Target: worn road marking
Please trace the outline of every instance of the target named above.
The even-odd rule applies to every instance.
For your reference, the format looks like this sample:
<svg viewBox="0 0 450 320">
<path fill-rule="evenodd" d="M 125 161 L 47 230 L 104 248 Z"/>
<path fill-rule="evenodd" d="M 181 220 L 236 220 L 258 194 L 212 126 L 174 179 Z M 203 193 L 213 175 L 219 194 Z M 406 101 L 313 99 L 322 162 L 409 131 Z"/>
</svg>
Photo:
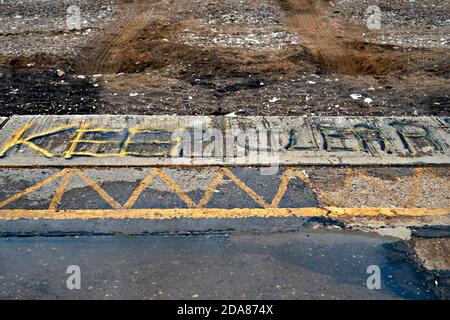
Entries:
<svg viewBox="0 0 450 320">
<path fill-rule="evenodd" d="M 152 170 L 133 192 L 129 199 L 127 201 L 124 205 L 124 208 L 131 208 L 136 202 L 138 198 L 141 194 L 152 182 L 155 176 L 159 174 L 160 170 L 159 169 L 156 169 Z"/>
<path fill-rule="evenodd" d="M 0 219 L 11 219 L 30 218 L 34 219 L 117 218 L 138 218 L 165 219 L 181 217 L 202 218 L 228 218 L 304 216 L 384 216 L 388 217 L 401 216 L 421 216 L 450 214 L 450 208 L 415 208 L 418 195 L 423 191 L 422 178 L 443 180 L 443 177 L 438 177 L 433 169 L 423 168 L 412 170 L 410 194 L 401 198 L 384 189 L 365 169 L 346 169 L 346 176 L 342 178 L 344 193 L 344 198 L 352 187 L 354 178 L 363 178 L 369 188 L 373 188 L 384 195 L 397 200 L 398 207 L 389 208 L 377 207 L 366 208 L 358 207 L 351 208 L 339 204 L 340 200 L 321 190 L 320 186 L 298 168 L 294 167 L 286 167 L 279 177 L 279 185 L 270 185 L 274 190 L 274 195 L 272 201 L 265 199 L 228 168 L 218 167 L 213 171 L 215 175 L 209 183 L 203 190 L 203 194 L 196 203 L 169 173 L 167 169 L 161 168 L 151 168 L 143 175 L 140 182 L 132 191 L 127 199 L 123 200 L 123 205 L 105 190 L 100 183 L 88 175 L 83 169 L 64 169 L 7 198 L 0 202 Z M 64 195 L 69 188 L 73 176 L 77 176 L 109 205 L 111 209 L 98 208 L 96 204 L 93 209 L 82 209 L 76 206 L 83 203 L 75 200 L 75 207 L 71 207 L 60 210 Z M 212 197 L 217 191 L 226 176 L 231 182 L 256 202 L 262 208 L 252 208 L 238 205 L 234 208 L 204 208 L 209 204 Z M 133 208 L 136 203 L 145 190 L 151 186 L 157 176 L 167 187 L 166 193 L 172 193 L 184 202 L 187 208 L 173 207 L 168 207 L 166 202 L 160 202 L 161 208 L 147 208 Z M 294 179 L 298 179 L 316 193 L 322 204 L 315 207 L 280 207 L 280 203 L 288 190 L 290 183 Z M 49 196 L 51 200 L 47 210 L 29 209 L 22 202 L 18 207 L 13 204 L 18 200 L 53 182 L 59 181 L 54 194 Z M 443 187 L 450 190 L 450 183 L 446 182 Z M 233 200 L 234 194 L 225 194 L 229 199 Z M 304 196 L 300 191 L 295 197 Z M 12 204 L 11 208 L 4 208 Z"/>
<path fill-rule="evenodd" d="M 419 208 L 349 208 L 324 207 L 322 208 L 269 208 L 257 209 L 251 208 L 217 209 L 198 208 L 192 209 L 129 209 L 107 210 L 63 210 L 59 211 L 51 210 L 0 210 L 0 220 L 35 219 L 49 219 L 53 220 L 76 219 L 163 219 L 186 218 L 202 219 L 209 218 L 221 219 L 225 218 L 234 219 L 257 217 L 327 217 L 331 218 L 344 217 L 366 216 L 371 217 L 417 217 L 443 215 L 450 215 L 450 208 L 433 209 Z"/>
<path fill-rule="evenodd" d="M 72 175 L 72 170 L 67 170 L 65 176 L 64 174 L 63 179 L 61 183 L 58 187 L 55 192 L 55 194 L 50 204 L 49 209 L 50 211 L 55 210 L 56 210 L 61 201 L 65 191 L 67 187 L 70 182 Z"/>
<path fill-rule="evenodd" d="M 25 196 L 42 187 L 43 186 L 48 184 L 52 182 L 60 177 L 65 175 L 67 174 L 67 170 L 63 170 L 48 178 L 43 180 L 36 184 L 24 190 L 1 202 L 0 203 L 0 208 L 1 208 Z"/>
<path fill-rule="evenodd" d="M 76 172 L 79 177 L 88 185 L 93 189 L 109 204 L 114 208 L 119 210 L 122 206 L 118 203 L 102 188 L 93 180 L 82 171 L 81 170 L 77 170 Z"/>
<path fill-rule="evenodd" d="M 399 165 L 450 164 L 450 123 L 448 117 L 221 117 L 179 116 L 175 117 L 159 116 L 15 116 L 9 119 L 0 131 L 0 167 L 20 167 L 57 166 L 61 167 L 106 166 L 219 165 L 229 166 L 238 165 L 371 165 Z"/>
</svg>

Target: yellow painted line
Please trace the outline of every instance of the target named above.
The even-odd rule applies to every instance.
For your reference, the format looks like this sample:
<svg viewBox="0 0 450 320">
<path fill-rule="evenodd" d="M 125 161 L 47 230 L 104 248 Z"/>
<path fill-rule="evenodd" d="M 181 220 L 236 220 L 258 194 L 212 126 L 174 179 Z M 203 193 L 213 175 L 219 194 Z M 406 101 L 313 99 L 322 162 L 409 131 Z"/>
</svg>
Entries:
<svg viewBox="0 0 450 320">
<path fill-rule="evenodd" d="M 68 169 L 65 169 L 45 179 L 34 185 L 15 195 L 7 199 L 2 202 L 0 202 L 0 208 L 1 208 L 29 194 L 45 185 L 50 183 L 59 178 L 65 175 Z"/>
<path fill-rule="evenodd" d="M 117 202 L 104 190 L 93 180 L 81 170 L 76 170 L 75 173 L 88 185 L 94 190 L 112 207 L 116 209 L 120 209 L 122 206 Z"/>
<path fill-rule="evenodd" d="M 169 187 L 176 194 L 184 201 L 189 208 L 193 208 L 197 206 L 194 201 L 187 196 L 173 179 L 167 174 L 162 170 L 159 170 L 159 176 Z"/>
<path fill-rule="evenodd" d="M 268 208 L 269 206 L 262 197 L 261 197 L 241 180 L 235 176 L 229 168 L 222 168 L 222 172 L 227 176 L 237 185 L 245 192 L 254 200 L 260 205 L 265 208 Z"/>
<path fill-rule="evenodd" d="M 53 198 L 49 206 L 50 211 L 51 210 L 57 210 L 60 203 L 62 199 L 66 189 L 69 184 L 71 180 L 72 173 L 72 169 L 68 169 L 63 177 L 61 184 L 60 184 L 56 190 Z"/>
<path fill-rule="evenodd" d="M 336 205 L 336 203 L 334 199 L 329 196 L 314 184 L 303 172 L 298 169 L 293 169 L 292 171 L 295 175 L 298 178 L 311 188 L 311 189 L 316 191 L 323 199 L 327 204 L 332 205 Z"/>
<path fill-rule="evenodd" d="M 350 217 L 359 216 L 374 217 L 378 216 L 383 217 L 420 217 L 431 216 L 450 215 L 450 208 L 350 208 L 328 207 L 324 207 L 330 212 L 329 217 L 343 217 L 347 216 Z"/>
<path fill-rule="evenodd" d="M 407 207 L 416 207 L 417 203 L 417 199 L 420 197 L 422 190 L 421 178 L 423 174 L 423 170 L 420 168 L 414 168 L 414 173 L 412 177 L 412 183 L 410 196 L 407 202 Z"/>
<path fill-rule="evenodd" d="M 203 208 L 185 209 L 139 209 L 93 210 L 0 210 L 0 220 L 7 220 L 30 219 L 36 220 L 41 219 L 61 220 L 70 219 L 155 219 L 193 218 L 195 219 L 210 218 L 225 218 L 238 219 L 254 217 L 328 217 L 332 218 L 343 217 L 416 217 L 446 215 L 450 215 L 450 208 L 440 208 L 436 209 L 420 208 L 349 208 L 326 207 L 322 208 L 263 208 L 259 209 L 251 208 L 221 209 L 207 209 Z"/>
<path fill-rule="evenodd" d="M 31 135 L 23 139 L 23 135 L 32 127 L 32 123 L 28 123 L 18 130 L 13 136 L 10 141 L 5 144 L 0 152 L 0 157 L 4 156 L 8 150 L 15 146 L 20 145 L 26 145 L 31 148 L 45 155 L 46 157 L 51 158 L 55 155 L 45 149 L 40 147 L 32 142 L 33 139 L 50 135 L 66 130 L 71 129 L 76 127 L 76 125 L 71 124 L 57 127 L 47 131 L 37 134 Z"/>
<path fill-rule="evenodd" d="M 278 207 L 287 190 L 289 183 L 289 181 L 292 175 L 292 170 L 291 168 L 287 168 L 283 174 L 280 183 L 278 190 L 272 202 L 271 207 L 274 208 Z"/>
<path fill-rule="evenodd" d="M 155 177 L 155 176 L 159 174 L 160 170 L 156 169 L 153 169 L 145 178 L 133 192 L 129 199 L 127 201 L 124 206 L 124 208 L 131 208 L 136 202 L 138 198 L 141 194 L 152 182 Z"/>
<path fill-rule="evenodd" d="M 382 194 L 390 195 L 388 196 L 396 203 L 407 206 L 408 204 L 408 199 L 405 199 L 398 196 L 394 193 L 390 192 L 387 192 L 386 190 L 381 184 L 368 174 L 366 170 L 355 170 L 354 172 L 355 176 L 359 177 L 366 181 L 373 189 L 377 190 Z"/>
<path fill-rule="evenodd" d="M 218 187 L 222 180 L 224 176 L 222 170 L 219 170 L 216 175 L 215 177 L 205 192 L 204 196 L 203 197 L 199 202 L 199 206 L 203 208 L 209 201 L 216 189 Z"/>
</svg>

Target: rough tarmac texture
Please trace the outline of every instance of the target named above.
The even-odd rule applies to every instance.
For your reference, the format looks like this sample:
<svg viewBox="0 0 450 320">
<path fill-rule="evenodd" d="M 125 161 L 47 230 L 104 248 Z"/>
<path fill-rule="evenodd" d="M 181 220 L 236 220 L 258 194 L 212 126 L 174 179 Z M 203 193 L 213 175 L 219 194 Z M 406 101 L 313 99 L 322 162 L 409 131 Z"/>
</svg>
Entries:
<svg viewBox="0 0 450 320">
<path fill-rule="evenodd" d="M 4 299 L 84 299 L 88 298 L 111 299 L 346 299 L 430 299 L 436 297 L 427 286 L 424 277 L 409 259 L 405 245 L 389 238 L 344 232 L 303 230 L 293 233 L 184 236 L 104 237 L 52 238 L 0 238 L 0 297 Z M 66 286 L 66 270 L 71 264 L 81 267 L 81 290 L 68 290 Z M 379 265 L 381 272 L 381 290 L 370 290 L 366 287 L 367 269 L 371 265 Z"/>
<path fill-rule="evenodd" d="M 432 230 L 429 230 L 420 236 L 415 238 L 411 242 L 411 247 L 413 248 L 416 259 L 421 267 L 425 270 L 427 280 L 432 283 L 432 291 L 443 299 L 450 300 L 450 237 L 448 236 L 449 228 L 445 229 L 437 230 L 433 232 L 433 228 L 429 228 Z M 442 237 L 445 235 L 445 231 L 447 231 L 447 237 Z M 436 231 L 441 231 L 441 235 L 440 233 Z"/>
</svg>

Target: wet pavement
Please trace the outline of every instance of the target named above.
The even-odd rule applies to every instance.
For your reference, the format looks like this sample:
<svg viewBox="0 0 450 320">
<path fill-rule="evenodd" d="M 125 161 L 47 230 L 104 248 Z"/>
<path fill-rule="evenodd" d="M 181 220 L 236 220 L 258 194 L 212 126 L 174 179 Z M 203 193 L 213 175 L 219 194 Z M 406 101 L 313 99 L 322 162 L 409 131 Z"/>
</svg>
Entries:
<svg viewBox="0 0 450 320">
<path fill-rule="evenodd" d="M 430 282 L 425 275 L 413 262 L 410 251 L 405 243 L 392 238 L 330 228 L 303 228 L 294 232 L 251 232 L 209 233 L 185 235 L 166 234 L 141 236 L 47 237 L 8 237 L 0 239 L 0 299 L 6 299 L 174 299 L 438 299 L 429 288 Z M 69 290 L 65 281 L 72 275 L 65 272 L 69 266 L 79 266 L 81 274 L 81 289 Z M 368 289 L 367 280 L 374 272 L 368 272 L 369 266 L 378 266 L 380 270 L 381 289 Z"/>
</svg>

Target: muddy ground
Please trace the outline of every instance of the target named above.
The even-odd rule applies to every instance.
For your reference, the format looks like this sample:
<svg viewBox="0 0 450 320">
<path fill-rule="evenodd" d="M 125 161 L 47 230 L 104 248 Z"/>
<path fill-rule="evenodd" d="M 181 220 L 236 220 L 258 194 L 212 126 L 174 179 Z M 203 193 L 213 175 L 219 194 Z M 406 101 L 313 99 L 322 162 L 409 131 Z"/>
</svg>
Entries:
<svg viewBox="0 0 450 320">
<path fill-rule="evenodd" d="M 396 1 L 248 0 L 100 0 L 43 0 L 35 1 L 3 0 L 0 4 L 0 116 L 19 114 L 116 114 L 243 115 L 367 115 L 388 116 L 411 115 L 448 115 L 450 84 L 450 7 L 447 0 Z M 66 7 L 75 3 L 81 8 L 81 30 L 68 31 L 66 27 Z M 371 30 L 367 27 L 367 6 L 376 3 L 381 11 L 381 29 Z"/>
</svg>

